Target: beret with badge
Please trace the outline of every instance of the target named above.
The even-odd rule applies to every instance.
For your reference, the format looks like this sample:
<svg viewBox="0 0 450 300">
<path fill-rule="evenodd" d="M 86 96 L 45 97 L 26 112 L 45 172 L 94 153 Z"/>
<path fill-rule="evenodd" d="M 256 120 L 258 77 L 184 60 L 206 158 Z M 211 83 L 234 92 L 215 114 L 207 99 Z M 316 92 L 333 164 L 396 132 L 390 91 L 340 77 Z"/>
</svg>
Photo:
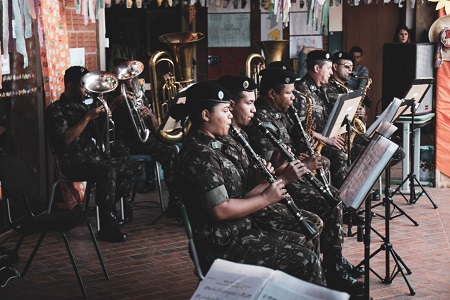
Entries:
<svg viewBox="0 0 450 300">
<path fill-rule="evenodd" d="M 315 50 L 310 52 L 309 52 L 307 56 L 307 60 L 324 60 L 331 61 L 332 59 L 332 57 L 330 53 L 326 51 L 322 50 Z"/>
<path fill-rule="evenodd" d="M 242 91 L 253 92 L 256 88 L 257 90 L 257 86 L 253 79 L 250 78 L 245 76 L 225 75 L 218 80 L 218 83 L 227 89 L 232 92 L 238 91 Z"/>
<path fill-rule="evenodd" d="M 295 73 L 285 69 L 281 68 L 264 68 L 260 73 L 261 77 L 262 76 L 260 85 L 262 86 L 269 87 L 273 87 L 280 84 L 293 84 L 297 77 Z"/>
<path fill-rule="evenodd" d="M 185 91 L 186 99 L 185 103 L 180 103 L 172 106 L 170 114 L 173 119 L 180 120 L 186 118 L 189 114 L 199 108 L 206 107 L 205 105 L 210 102 L 223 103 L 228 103 L 231 99 L 231 93 L 221 85 L 215 81 L 210 80 L 196 83 L 192 85 Z"/>
<path fill-rule="evenodd" d="M 295 73 L 295 71 L 291 66 L 286 63 L 282 61 L 274 61 L 270 63 L 269 63 L 266 68 L 281 68 L 292 72 Z"/>
<path fill-rule="evenodd" d="M 76 83 L 80 82 L 82 77 L 86 74 L 89 73 L 89 70 L 81 66 L 72 66 L 65 71 L 64 76 L 64 81 L 65 83 L 70 82 L 76 82 Z"/>
<path fill-rule="evenodd" d="M 349 53 L 342 51 L 340 51 L 333 54 L 333 61 L 336 62 L 339 60 L 350 60 L 351 62 L 352 58 L 351 55 Z"/>
</svg>

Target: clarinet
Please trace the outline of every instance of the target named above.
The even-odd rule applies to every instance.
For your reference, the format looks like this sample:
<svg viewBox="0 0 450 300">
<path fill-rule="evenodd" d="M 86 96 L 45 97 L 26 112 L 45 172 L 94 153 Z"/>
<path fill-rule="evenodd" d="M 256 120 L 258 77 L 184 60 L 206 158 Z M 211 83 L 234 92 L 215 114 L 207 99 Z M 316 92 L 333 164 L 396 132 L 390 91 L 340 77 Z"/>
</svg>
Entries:
<svg viewBox="0 0 450 300">
<path fill-rule="evenodd" d="M 234 126 L 230 126 L 229 132 L 243 147 L 246 151 L 250 158 L 256 166 L 266 178 L 268 182 L 273 183 L 277 178 L 270 173 L 260 157 L 252 148 L 248 142 L 245 138 Z M 287 207 L 291 213 L 296 219 L 301 227 L 307 240 L 315 238 L 319 233 L 310 225 L 307 222 L 302 215 L 299 209 L 296 205 L 291 197 L 285 198 Z"/>
<path fill-rule="evenodd" d="M 304 129 L 299 116 L 297 110 L 294 106 L 295 105 L 291 105 L 289 109 L 291 110 L 296 128 L 297 130 L 304 140 L 305 143 L 308 150 L 308 154 L 311 156 L 315 155 L 316 153 L 312 144 L 309 137 Z M 323 167 L 321 167 L 318 171 L 319 178 L 320 180 L 324 185 L 327 190 L 327 191 L 331 196 L 331 192 L 328 187 L 328 181 L 325 174 Z"/>
<path fill-rule="evenodd" d="M 340 204 L 342 202 L 335 198 L 331 192 L 328 186 L 324 184 L 319 180 L 308 170 L 308 172 L 304 176 L 312 185 L 316 189 L 317 189 L 333 208 Z M 285 147 L 282 144 L 259 120 L 253 118 L 252 124 L 258 128 L 260 132 L 264 134 L 280 151 L 290 162 L 296 160 L 295 156 Z"/>
</svg>

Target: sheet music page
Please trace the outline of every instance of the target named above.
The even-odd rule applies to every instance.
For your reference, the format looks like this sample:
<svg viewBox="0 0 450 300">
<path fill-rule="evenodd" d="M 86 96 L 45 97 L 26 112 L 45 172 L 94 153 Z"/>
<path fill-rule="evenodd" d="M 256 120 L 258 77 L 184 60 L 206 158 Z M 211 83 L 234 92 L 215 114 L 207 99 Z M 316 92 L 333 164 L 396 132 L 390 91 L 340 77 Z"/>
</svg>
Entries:
<svg viewBox="0 0 450 300">
<path fill-rule="evenodd" d="M 347 293 L 336 291 L 301 280 L 278 270 L 273 270 L 265 267 L 242 264 L 227 261 L 220 259 L 216 259 L 211 268 L 199 285 L 191 299 L 206 300 L 230 299 L 237 300 L 278 300 L 317 300 L 321 299 L 336 300 L 348 300 L 350 296 Z"/>
<path fill-rule="evenodd" d="M 387 138 L 390 138 L 392 135 L 398 128 L 394 125 L 388 122 L 384 121 L 383 121 L 378 128 L 376 132 L 383 136 Z"/>
<path fill-rule="evenodd" d="M 354 116 L 359 105 L 361 99 L 361 95 L 348 98 L 356 93 L 353 91 L 352 93 L 340 95 L 335 103 L 325 126 L 322 134 L 326 137 L 331 138 L 342 134 L 347 132 L 346 124 L 345 119 L 347 116 L 351 121 Z"/>
<path fill-rule="evenodd" d="M 321 299 L 334 300 L 346 300 L 350 298 L 350 295 L 344 292 L 337 291 L 310 283 L 299 279 L 280 271 L 276 270 L 271 275 L 268 282 L 258 298 L 258 300 L 263 300 L 267 299 L 274 300 L 274 299 L 281 300 L 317 300 Z"/>
<path fill-rule="evenodd" d="M 358 209 L 367 196 L 370 190 L 389 162 L 399 146 L 386 138 L 376 133 L 369 144 L 352 167 L 339 190 L 340 197 L 345 205 L 354 209 Z"/>
<path fill-rule="evenodd" d="M 182 128 L 181 121 L 178 121 L 173 118 L 169 115 L 166 122 L 165 123 L 162 130 L 165 131 L 169 131 Z M 181 104 L 185 103 L 186 99 L 186 97 L 184 96 L 182 96 L 178 98 L 176 104 Z M 185 91 L 187 88 L 180 90 L 179 95 L 181 92 L 185 92 Z"/>
<path fill-rule="evenodd" d="M 366 133 L 367 136 L 370 137 L 376 132 L 381 123 L 385 121 L 391 123 L 398 117 L 397 114 L 403 110 L 399 110 L 399 108 L 403 102 L 404 101 L 398 98 L 394 98 L 393 100 L 383 112 L 378 117 L 367 130 Z"/>
<path fill-rule="evenodd" d="M 240 300 L 241 299 L 256 299 L 269 279 L 270 275 L 274 270 L 265 267 L 240 264 L 219 259 L 216 259 L 211 268 L 205 277 L 205 279 L 201 281 L 196 291 L 191 299 L 201 300 L 232 299 Z"/>
</svg>

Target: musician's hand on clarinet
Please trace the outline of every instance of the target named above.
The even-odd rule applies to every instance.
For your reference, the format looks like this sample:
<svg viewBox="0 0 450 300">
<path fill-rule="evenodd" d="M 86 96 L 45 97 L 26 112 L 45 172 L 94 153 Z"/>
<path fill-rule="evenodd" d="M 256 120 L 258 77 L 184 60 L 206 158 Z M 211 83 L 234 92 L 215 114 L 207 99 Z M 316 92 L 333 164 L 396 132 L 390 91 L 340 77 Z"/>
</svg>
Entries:
<svg viewBox="0 0 450 300">
<path fill-rule="evenodd" d="M 280 175 L 278 177 L 288 184 L 296 181 L 299 179 L 308 172 L 308 170 L 300 160 L 297 160 L 287 163 Z"/>
<path fill-rule="evenodd" d="M 287 193 L 285 186 L 285 185 L 281 179 L 277 179 L 272 183 L 263 191 L 261 195 L 267 200 L 268 204 L 269 205 L 280 201 L 289 197 L 291 196 Z"/>
<path fill-rule="evenodd" d="M 320 155 L 312 155 L 314 156 L 309 156 L 301 160 L 306 167 L 310 170 L 313 171 L 321 168 L 322 166 L 322 159 Z"/>
</svg>

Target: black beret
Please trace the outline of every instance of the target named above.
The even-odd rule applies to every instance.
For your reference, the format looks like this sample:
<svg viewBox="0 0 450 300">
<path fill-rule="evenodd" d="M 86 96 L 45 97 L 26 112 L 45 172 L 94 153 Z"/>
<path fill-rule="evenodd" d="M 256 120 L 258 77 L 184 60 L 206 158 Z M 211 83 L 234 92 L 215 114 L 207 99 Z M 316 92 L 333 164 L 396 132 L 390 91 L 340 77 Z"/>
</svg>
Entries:
<svg viewBox="0 0 450 300">
<path fill-rule="evenodd" d="M 287 70 L 279 68 L 266 68 L 261 71 L 260 74 L 262 76 L 261 80 L 260 85 L 266 87 L 272 87 L 272 88 L 279 84 L 293 84 L 297 77 L 296 74 Z"/>
<path fill-rule="evenodd" d="M 268 64 L 266 68 L 281 68 L 295 73 L 295 70 L 290 66 L 286 63 L 281 61 L 275 61 Z"/>
<path fill-rule="evenodd" d="M 195 105 L 196 103 L 209 101 L 220 102 L 229 102 L 231 99 L 231 95 L 229 91 L 215 81 L 209 80 L 211 81 L 205 81 L 199 82 L 193 85 L 187 89 L 186 94 L 186 104 L 191 105 Z"/>
<path fill-rule="evenodd" d="M 208 102 L 225 103 L 229 102 L 231 99 L 231 93 L 226 89 L 222 86 L 217 83 L 217 81 L 209 80 L 211 81 L 204 81 L 193 84 L 183 89 L 177 94 L 176 98 L 181 98 L 185 97 L 186 101 L 183 103 L 178 103 L 171 106 L 170 111 L 170 116 L 176 120 L 182 120 L 186 118 L 189 114 L 197 108 L 200 108 Z"/>
<path fill-rule="evenodd" d="M 349 53 L 342 51 L 340 51 L 333 54 L 333 61 L 342 60 L 340 59 L 345 60 L 350 60 L 351 62 L 352 58 L 351 55 Z"/>
<path fill-rule="evenodd" d="M 250 78 L 245 76 L 225 75 L 218 80 L 218 83 L 230 91 L 246 91 L 251 92 L 258 88 L 257 87 L 257 86 L 253 79 Z"/>
<path fill-rule="evenodd" d="M 82 77 L 90 71 L 85 68 L 80 66 L 72 66 L 65 71 L 64 78 L 64 82 L 80 82 Z"/>
<path fill-rule="evenodd" d="M 331 55 L 329 52 L 322 50 L 316 50 L 309 52 L 307 56 L 307 60 L 327 60 L 331 61 L 332 59 Z"/>
</svg>

